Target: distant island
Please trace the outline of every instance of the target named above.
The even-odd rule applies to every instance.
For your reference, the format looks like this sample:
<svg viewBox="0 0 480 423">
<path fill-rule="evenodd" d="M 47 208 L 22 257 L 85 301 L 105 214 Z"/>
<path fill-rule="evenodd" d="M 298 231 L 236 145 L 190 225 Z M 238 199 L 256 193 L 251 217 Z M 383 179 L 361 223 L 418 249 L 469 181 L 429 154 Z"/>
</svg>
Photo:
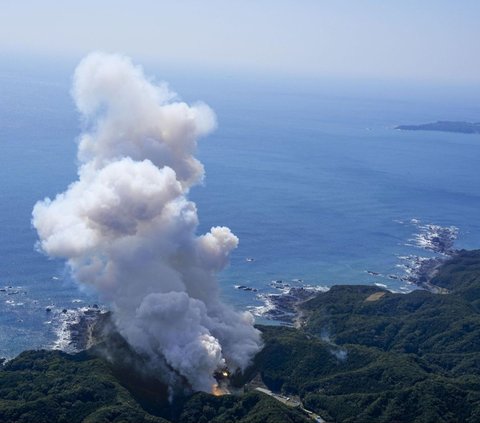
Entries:
<svg viewBox="0 0 480 423">
<path fill-rule="evenodd" d="M 448 132 L 468 134 L 476 134 L 480 133 L 480 122 L 472 123 L 473 122 L 455 121 L 437 121 L 437 122 L 415 125 L 398 125 L 395 129 L 403 130 L 420 131 L 435 131 Z"/>
<path fill-rule="evenodd" d="M 97 343 L 88 350 L 72 355 L 57 351 L 27 351 L 0 367 L 0 421 L 71 422 L 134 422 L 181 423 L 218 422 L 260 423 L 357 422 L 478 422 L 480 418 L 480 250 L 470 251 L 460 250 L 442 263 L 430 278 L 428 287 L 437 289 L 419 289 L 407 294 L 393 293 L 375 286 L 353 285 L 335 286 L 298 306 L 297 327 L 275 326 L 258 326 L 263 333 L 264 347 L 244 374 L 229 375 L 230 395 L 216 396 L 200 392 L 192 394 L 181 388 L 172 396 L 166 383 L 147 372 L 141 372 L 143 358 L 133 351 L 117 332 L 105 329 L 111 324 L 108 314 L 102 315 L 91 334 Z"/>
</svg>

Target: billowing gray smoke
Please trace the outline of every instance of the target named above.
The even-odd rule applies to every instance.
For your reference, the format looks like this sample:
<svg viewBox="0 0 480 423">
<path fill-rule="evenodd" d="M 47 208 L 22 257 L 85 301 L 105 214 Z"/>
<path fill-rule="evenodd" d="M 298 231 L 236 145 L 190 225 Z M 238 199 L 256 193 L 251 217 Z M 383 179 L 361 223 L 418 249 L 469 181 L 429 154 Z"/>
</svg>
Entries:
<svg viewBox="0 0 480 423">
<path fill-rule="evenodd" d="M 216 275 L 227 263 L 230 252 L 238 245 L 238 238 L 226 227 L 214 227 L 206 235 L 196 236 L 198 220 L 195 204 L 187 199 L 189 188 L 203 180 L 203 165 L 194 156 L 197 139 L 213 130 L 216 124 L 215 115 L 209 107 L 201 103 L 191 106 L 175 100 L 175 96 L 165 84 L 156 85 L 145 77 L 141 68 L 134 66 L 129 59 L 121 56 L 93 53 L 82 60 L 75 72 L 73 94 L 76 104 L 84 119 L 87 129 L 80 137 L 78 151 L 78 179 L 53 200 L 45 199 L 34 206 L 32 223 L 39 233 L 39 246 L 48 256 L 65 258 L 75 279 L 80 283 L 93 285 L 105 300 L 111 304 L 119 331 L 137 351 L 149 357 L 152 362 L 162 359 L 187 379 L 195 390 L 211 391 L 215 383 L 214 372 L 227 365 L 231 370 L 244 369 L 261 345 L 260 334 L 253 326 L 253 317 L 248 313 L 235 312 L 220 301 Z"/>
</svg>

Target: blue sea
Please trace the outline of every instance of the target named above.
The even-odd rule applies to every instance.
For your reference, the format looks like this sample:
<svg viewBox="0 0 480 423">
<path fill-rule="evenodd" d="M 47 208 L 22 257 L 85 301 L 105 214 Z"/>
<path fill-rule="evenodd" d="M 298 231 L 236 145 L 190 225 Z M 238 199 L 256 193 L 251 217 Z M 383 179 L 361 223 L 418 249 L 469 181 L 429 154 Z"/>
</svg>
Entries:
<svg viewBox="0 0 480 423">
<path fill-rule="evenodd" d="M 205 166 L 207 175 L 204 186 L 194 188 L 190 196 L 197 204 L 201 222 L 199 234 L 213 226 L 226 224 L 240 239 L 240 246 L 233 254 L 230 267 L 219 276 L 224 300 L 241 309 L 262 304 L 255 293 L 236 290 L 234 285 L 246 285 L 266 293 L 272 280 L 291 281 L 301 279 L 305 284 L 317 285 L 382 283 L 394 290 L 400 289 L 400 282 L 387 278 L 375 278 L 365 270 L 372 270 L 386 275 L 398 272 L 399 256 L 422 253 L 408 243 L 419 228 L 411 220 L 459 228 L 456 248 L 480 248 L 480 136 L 431 132 L 404 132 L 393 129 L 397 125 L 446 120 L 480 121 L 479 87 L 448 87 L 431 84 L 393 83 L 386 81 L 344 81 L 332 79 L 305 79 L 191 69 L 187 71 L 151 66 L 145 72 L 167 80 L 185 101 L 203 100 L 217 112 L 219 127 L 214 134 L 200 141 L 198 156 Z M 82 291 L 70 278 L 63 262 L 49 259 L 35 250 L 36 235 L 30 224 L 31 210 L 36 201 L 64 190 L 76 177 L 76 141 L 81 125 L 69 94 L 73 64 L 65 63 L 5 60 L 0 65 L 0 289 L 0 356 L 11 357 L 24 349 L 54 346 L 67 314 L 62 309 L 71 310 L 98 302 L 95 293 Z"/>
</svg>

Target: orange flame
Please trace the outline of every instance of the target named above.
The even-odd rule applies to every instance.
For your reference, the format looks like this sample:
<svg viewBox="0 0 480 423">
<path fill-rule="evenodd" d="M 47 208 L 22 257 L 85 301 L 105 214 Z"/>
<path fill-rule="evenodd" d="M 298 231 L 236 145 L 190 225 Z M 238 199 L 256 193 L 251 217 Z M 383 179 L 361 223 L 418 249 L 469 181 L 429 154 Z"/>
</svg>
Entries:
<svg viewBox="0 0 480 423">
<path fill-rule="evenodd" d="M 214 384 L 212 387 L 212 394 L 215 396 L 220 396 L 228 394 L 228 391 L 224 388 L 223 388 L 217 384 Z"/>
</svg>

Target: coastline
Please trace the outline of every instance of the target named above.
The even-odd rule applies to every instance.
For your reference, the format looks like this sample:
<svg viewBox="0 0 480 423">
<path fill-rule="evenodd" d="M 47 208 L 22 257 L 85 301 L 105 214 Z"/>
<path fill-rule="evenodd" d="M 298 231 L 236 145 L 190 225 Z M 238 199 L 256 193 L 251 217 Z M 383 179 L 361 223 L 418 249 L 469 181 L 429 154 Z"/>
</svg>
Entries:
<svg viewBox="0 0 480 423">
<path fill-rule="evenodd" d="M 403 225 L 412 225 L 415 231 L 410 238 L 406 240 L 404 245 L 414 248 L 429 254 L 428 255 L 412 254 L 397 257 L 398 262 L 395 267 L 401 272 L 385 274 L 372 270 L 364 270 L 373 278 L 379 279 L 383 282 L 371 282 L 375 287 L 396 293 L 407 293 L 419 288 L 437 294 L 444 294 L 449 293 L 447 289 L 432 284 L 431 280 L 437 275 L 438 271 L 447 260 L 455 257 L 458 251 L 455 247 L 455 242 L 458 236 L 459 230 L 456 226 L 442 226 L 429 223 L 425 224 L 414 218 L 406 221 L 396 222 Z M 287 282 L 280 280 L 272 281 L 268 286 L 275 291 L 265 293 L 261 292 L 256 294 L 255 298 L 263 302 L 263 306 L 250 307 L 250 311 L 256 316 L 281 325 L 298 327 L 302 319 L 301 305 L 314 297 L 320 292 L 326 292 L 337 284 L 329 286 L 309 284 L 304 284 L 300 278 L 295 280 Z M 386 280 L 393 280 L 404 285 L 399 290 L 391 289 L 385 284 Z M 258 291 L 241 285 L 252 292 Z"/>
<path fill-rule="evenodd" d="M 372 286 L 392 292 L 408 293 L 416 289 L 421 289 L 438 294 L 448 294 L 448 289 L 434 285 L 431 281 L 445 262 L 459 254 L 454 245 L 458 235 L 458 228 L 451 226 L 444 227 L 431 224 L 424 224 L 416 218 L 404 221 L 398 221 L 399 224 L 412 226 L 412 234 L 404 243 L 420 252 L 397 257 L 396 272 L 383 274 L 374 270 L 364 270 L 371 277 L 372 283 L 363 285 Z M 336 285 L 329 286 L 306 283 L 301 279 L 294 279 L 289 281 L 279 280 L 270 281 L 265 288 L 251 287 L 239 284 L 234 287 L 252 296 L 252 302 L 259 301 L 263 304 L 249 306 L 248 310 L 261 319 L 261 324 L 267 324 L 300 327 L 304 318 L 302 305 L 322 292 L 326 292 Z M 57 339 L 49 348 L 70 352 L 77 352 L 90 348 L 94 343 L 96 323 L 108 314 L 108 309 L 95 306 L 62 309 L 52 307 L 50 319 L 57 333 Z M 400 289 L 389 289 L 388 279 L 397 285 L 402 284 Z"/>
<path fill-rule="evenodd" d="M 207 393 L 192 393 L 182 381 L 172 397 L 161 372 L 157 378 L 143 371 L 145 363 L 140 355 L 134 352 L 121 336 L 109 327 L 109 313 L 98 313 L 95 328 L 88 332 L 98 344 L 83 352 L 72 354 L 56 351 L 26 351 L 3 367 L 2 380 L 26 384 L 42 397 L 48 396 L 53 401 L 41 402 L 36 397 L 27 400 L 28 412 L 44 413 L 50 403 L 56 412 L 59 403 L 68 411 L 73 403 L 64 401 L 63 392 L 70 390 L 77 396 L 80 382 L 81 390 L 90 396 L 92 383 L 100 377 L 96 387 L 107 395 L 113 387 L 128 387 L 123 393 L 132 392 L 134 400 L 128 400 L 141 414 L 150 410 L 145 404 L 156 404 L 155 415 L 165 416 L 171 422 L 184 421 L 181 416 L 169 414 L 173 410 L 185 410 L 186 403 L 193 401 L 201 412 L 216 401 L 225 401 L 225 408 L 235 402 L 250 401 L 249 392 L 242 389 L 258 376 L 268 390 L 281 398 L 297 398 L 302 405 L 328 421 L 401 421 L 401 416 L 407 416 L 408 421 L 431 421 L 432 414 L 438 422 L 443 415 L 464 417 L 464 409 L 472 410 L 469 415 L 475 417 L 480 403 L 480 396 L 476 390 L 478 376 L 478 334 L 480 330 L 478 288 L 480 269 L 480 250 L 459 250 L 436 269 L 435 286 L 448 288 L 449 295 L 439 295 L 423 289 L 416 289 L 407 294 L 395 293 L 374 285 L 337 285 L 296 306 L 303 320 L 296 320 L 297 328 L 280 325 L 259 325 L 265 345 L 243 374 L 233 374 L 229 379 L 234 395 L 213 396 Z M 107 396 L 101 396 L 91 403 L 92 410 L 112 410 L 119 405 L 115 397 L 110 401 Z M 4 413 L 24 412 L 25 398 L 8 398 L 3 407 Z M 118 408 L 118 413 L 129 414 L 131 409 Z M 399 406 L 401 400 L 408 397 L 408 406 Z M 49 383 L 53 387 L 46 395 L 43 390 Z M 452 395 L 458 395 L 458 401 L 446 401 Z M 378 408 L 378 397 L 383 401 Z M 71 373 L 76 376 L 72 384 Z M 45 372 L 50 378 L 45 382 Z"/>
</svg>

